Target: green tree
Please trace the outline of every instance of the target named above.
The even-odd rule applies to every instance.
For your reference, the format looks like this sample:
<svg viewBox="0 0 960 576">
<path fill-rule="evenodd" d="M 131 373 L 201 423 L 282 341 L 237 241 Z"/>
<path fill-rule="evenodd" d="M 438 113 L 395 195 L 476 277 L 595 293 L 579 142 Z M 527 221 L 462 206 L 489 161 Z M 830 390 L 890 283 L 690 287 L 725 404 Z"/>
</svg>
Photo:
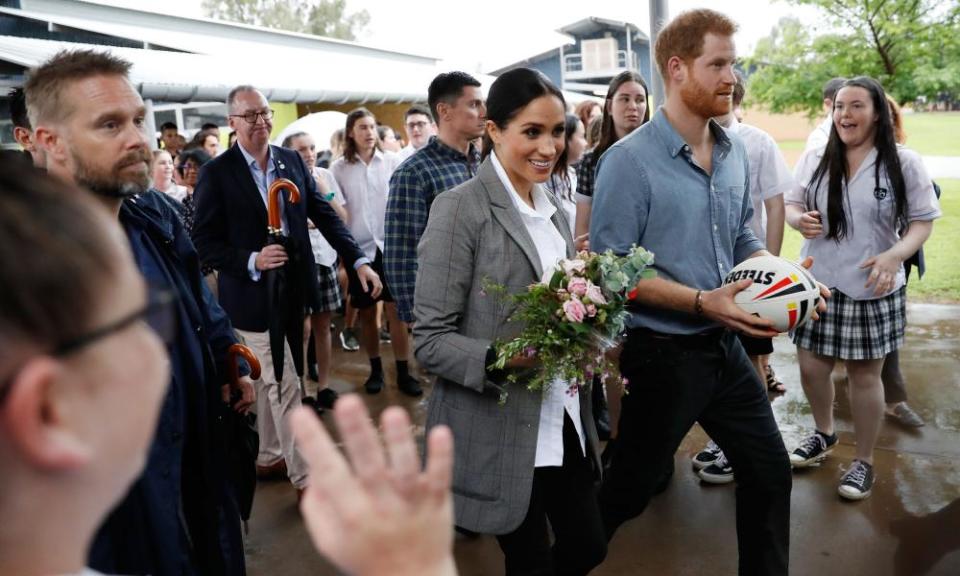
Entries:
<svg viewBox="0 0 960 576">
<path fill-rule="evenodd" d="M 788 0 L 791 4 L 816 6 L 828 30 L 818 35 L 796 18 L 784 18 L 768 37 L 758 42 L 753 57 L 747 60 L 749 68 L 756 71 L 751 75 L 750 97 L 775 112 L 804 111 L 813 116 L 820 114 L 821 86 L 832 77 L 868 75 L 880 80 L 889 93 L 901 103 L 913 102 L 921 96 L 932 100 L 947 95 L 956 98 L 960 90 L 960 0 L 797 0 Z"/>
<path fill-rule="evenodd" d="M 369 22 L 370 17 L 366 9 L 348 14 L 346 10 L 346 0 L 203 0 L 203 9 L 207 16 L 218 19 L 291 31 L 347 40 L 355 40 L 357 35 Z"/>
</svg>

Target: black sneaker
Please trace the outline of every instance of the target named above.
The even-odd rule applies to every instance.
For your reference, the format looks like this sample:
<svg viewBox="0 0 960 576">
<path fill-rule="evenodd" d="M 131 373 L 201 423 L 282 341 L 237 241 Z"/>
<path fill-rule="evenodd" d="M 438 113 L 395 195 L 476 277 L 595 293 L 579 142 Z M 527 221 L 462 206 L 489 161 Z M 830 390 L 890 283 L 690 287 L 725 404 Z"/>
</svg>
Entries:
<svg viewBox="0 0 960 576">
<path fill-rule="evenodd" d="M 843 476 L 838 491 L 839 495 L 844 498 L 850 500 L 862 500 L 868 497 L 871 493 L 874 480 L 873 466 L 865 462 L 858 460 L 854 460 L 851 467 Z"/>
<path fill-rule="evenodd" d="M 381 328 L 379 332 L 379 339 L 381 343 L 391 343 L 392 341 L 391 336 L 389 330 L 385 328 Z"/>
<path fill-rule="evenodd" d="M 308 368 L 308 375 L 309 379 L 315 382 L 319 380 L 318 365 L 316 364 L 310 364 Z"/>
<path fill-rule="evenodd" d="M 692 464 L 695 470 L 699 471 L 715 463 L 722 455 L 722 451 L 714 441 L 710 440 L 704 449 L 697 453 L 692 459 Z"/>
<path fill-rule="evenodd" d="M 308 395 L 304 395 L 302 399 L 302 405 L 312 409 L 317 416 L 322 416 L 325 411 L 324 407 L 320 405 L 314 397 Z"/>
<path fill-rule="evenodd" d="M 812 435 L 803 440 L 798 448 L 793 451 L 789 456 L 792 467 L 797 468 L 802 468 L 817 465 L 823 461 L 832 451 L 838 440 L 837 435 L 827 436 L 818 431 Z"/>
<path fill-rule="evenodd" d="M 698 474 L 702 481 L 713 484 L 726 484 L 734 481 L 734 470 L 721 450 L 715 462 L 700 470 Z"/>
<path fill-rule="evenodd" d="M 382 373 L 372 373 L 368 378 L 364 384 L 365 391 L 369 394 L 377 394 L 381 392 L 385 385 Z"/>
<path fill-rule="evenodd" d="M 340 394 L 328 387 L 318 391 L 316 400 L 317 404 L 326 409 L 332 409 Z"/>
<path fill-rule="evenodd" d="M 423 392 L 418 379 L 408 374 L 407 376 L 401 377 L 398 381 L 398 387 L 401 392 L 412 397 L 418 397 L 422 396 Z"/>
</svg>

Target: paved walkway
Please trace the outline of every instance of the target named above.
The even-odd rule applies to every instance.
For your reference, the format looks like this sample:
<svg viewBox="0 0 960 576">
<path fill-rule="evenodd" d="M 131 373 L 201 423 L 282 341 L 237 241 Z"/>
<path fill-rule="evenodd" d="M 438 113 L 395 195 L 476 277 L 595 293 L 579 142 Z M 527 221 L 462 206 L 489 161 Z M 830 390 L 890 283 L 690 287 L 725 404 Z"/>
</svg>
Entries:
<svg viewBox="0 0 960 576">
<path fill-rule="evenodd" d="M 929 423 L 918 431 L 905 430 L 890 421 L 883 426 L 876 456 L 877 479 L 872 497 L 860 503 L 843 502 L 836 494 L 838 480 L 853 458 L 852 426 L 845 380 L 837 380 L 837 425 L 841 439 L 840 446 L 823 466 L 795 474 L 792 498 L 791 572 L 798 575 L 955 576 L 960 573 L 960 306 L 909 305 L 909 327 L 901 364 L 908 382 L 911 404 Z M 737 573 L 733 486 L 702 485 L 690 469 L 689 459 L 706 441 L 697 427 L 688 436 L 675 457 L 676 474 L 668 490 L 652 502 L 645 514 L 623 526 L 611 544 L 608 559 L 592 576 L 732 575 Z M 336 572 L 314 553 L 295 506 L 295 496 L 289 483 L 275 482 L 260 484 L 247 541 L 248 568 L 250 576 L 329 576 Z M 789 450 L 814 424 L 801 390 L 794 346 L 783 336 L 777 340 L 773 365 L 788 387 L 788 393 L 773 399 L 773 408 Z M 483 537 L 455 543 L 458 565 L 462 576 L 497 576 L 502 574 L 502 556 L 494 539 Z M 336 352 L 334 387 L 342 392 L 359 390 L 368 370 L 363 354 Z M 389 404 L 401 404 L 411 410 L 418 425 L 423 422 L 425 401 L 413 402 L 391 388 L 369 401 L 376 413 Z M 393 378 L 389 346 L 383 348 L 389 381 Z"/>
<path fill-rule="evenodd" d="M 923 156 L 924 163 L 932 179 L 960 179 L 960 157 L 942 156 Z"/>
</svg>

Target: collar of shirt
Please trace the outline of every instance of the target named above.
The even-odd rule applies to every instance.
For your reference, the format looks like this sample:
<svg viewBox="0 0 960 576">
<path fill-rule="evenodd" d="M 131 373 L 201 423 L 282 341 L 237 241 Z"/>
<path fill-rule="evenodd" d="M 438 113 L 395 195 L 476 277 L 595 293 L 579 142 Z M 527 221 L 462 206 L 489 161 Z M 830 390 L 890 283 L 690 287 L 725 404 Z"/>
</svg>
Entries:
<svg viewBox="0 0 960 576">
<path fill-rule="evenodd" d="M 237 141 L 237 146 L 244 158 L 247 165 L 251 170 L 255 169 L 259 171 L 259 164 L 256 163 L 256 158 L 251 154 Z M 272 150 L 268 144 L 267 173 L 275 171 L 275 166 L 273 160 L 273 155 Z"/>
<path fill-rule="evenodd" d="M 466 155 L 443 142 L 438 136 L 431 136 L 426 146 L 435 151 L 439 154 L 453 159 L 459 161 L 467 161 L 473 164 L 479 164 L 480 160 L 480 152 L 472 142 L 469 145 L 468 150 Z"/>
<path fill-rule="evenodd" d="M 688 154 L 692 153 L 691 147 L 687 143 L 671 125 L 666 115 L 661 107 L 650 121 L 656 129 L 657 133 L 669 152 L 672 159 L 682 152 Z M 715 144 L 726 151 L 730 149 L 731 142 L 729 137 L 721 126 L 715 120 L 711 119 L 708 122 L 708 126 L 715 140 Z"/>
<path fill-rule="evenodd" d="M 508 191 L 515 206 L 522 215 L 534 218 L 542 218 L 549 221 L 556 210 L 556 207 L 549 200 L 540 185 L 533 184 L 531 192 L 531 196 L 535 208 L 531 208 L 527 203 L 522 201 L 520 197 L 498 159 L 496 153 L 492 153 L 491 156 L 493 165 L 501 182 Z"/>
</svg>

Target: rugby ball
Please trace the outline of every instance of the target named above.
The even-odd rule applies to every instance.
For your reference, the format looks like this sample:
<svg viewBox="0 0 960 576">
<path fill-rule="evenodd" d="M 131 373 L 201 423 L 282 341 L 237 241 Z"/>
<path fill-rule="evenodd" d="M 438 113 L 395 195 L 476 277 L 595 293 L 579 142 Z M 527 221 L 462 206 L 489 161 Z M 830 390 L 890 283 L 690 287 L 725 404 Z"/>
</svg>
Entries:
<svg viewBox="0 0 960 576">
<path fill-rule="evenodd" d="M 753 284 L 735 295 L 735 302 L 746 312 L 774 321 L 776 331 L 787 332 L 806 322 L 812 315 L 820 299 L 819 289 L 812 275 L 804 267 L 782 258 L 771 256 L 760 256 L 743 261 L 728 274 L 724 281 L 724 285 L 747 279 L 753 279 Z"/>
</svg>

